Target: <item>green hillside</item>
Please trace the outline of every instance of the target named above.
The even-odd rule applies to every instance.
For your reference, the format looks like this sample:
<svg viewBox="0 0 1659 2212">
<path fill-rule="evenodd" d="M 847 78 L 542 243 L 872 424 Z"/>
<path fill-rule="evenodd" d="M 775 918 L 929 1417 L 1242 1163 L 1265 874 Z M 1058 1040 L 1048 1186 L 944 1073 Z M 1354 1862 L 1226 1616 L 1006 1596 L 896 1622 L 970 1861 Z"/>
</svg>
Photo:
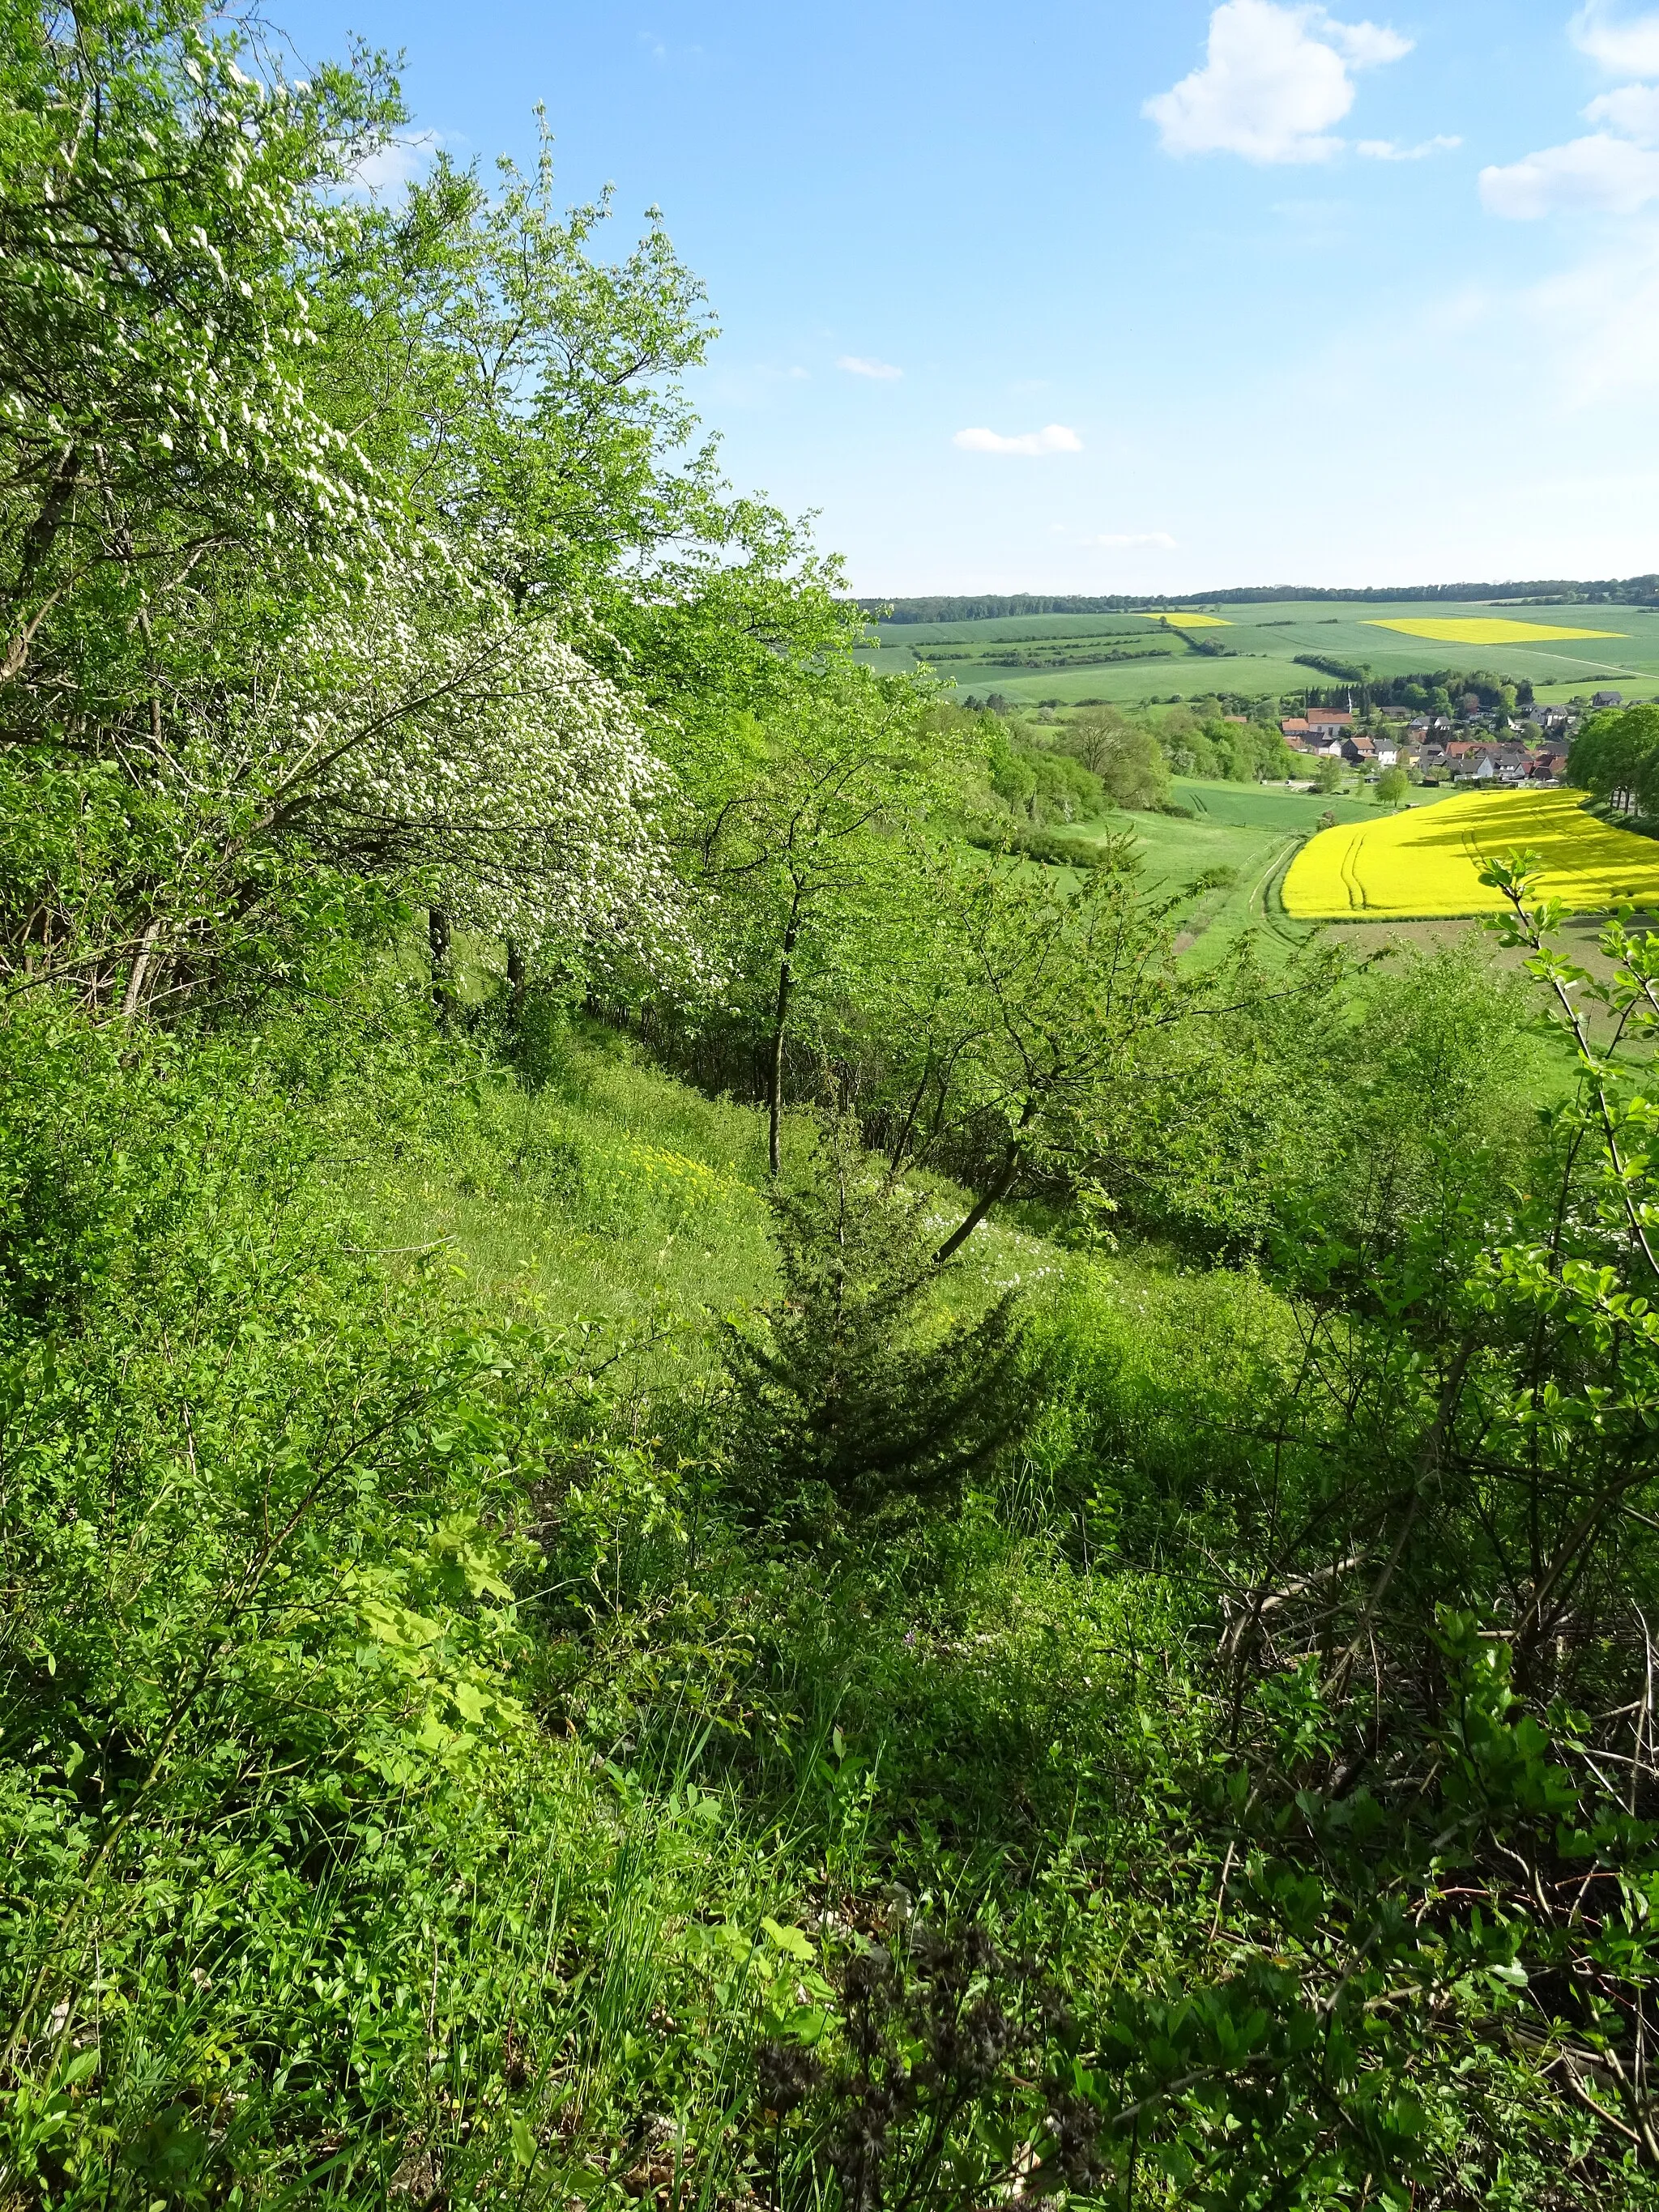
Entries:
<svg viewBox="0 0 1659 2212">
<path fill-rule="evenodd" d="M 1659 611 L 1632 606 L 1508 607 L 1478 602 L 1425 601 L 1388 604 L 1312 602 L 1216 606 L 1228 627 L 1193 630 L 1191 636 L 1221 647 L 1224 658 L 1201 654 L 1177 643 L 1158 623 L 1114 615 L 1026 616 L 972 622 L 878 625 L 865 655 L 872 666 L 897 671 L 927 663 L 965 693 L 995 692 L 1022 704 L 1097 698 L 1121 704 L 1224 691 L 1247 697 L 1279 696 L 1334 679 L 1296 665 L 1297 654 L 1315 654 L 1369 667 L 1382 677 L 1450 666 L 1483 668 L 1530 681 L 1541 698 L 1556 699 L 1607 685 L 1648 696 L 1659 687 Z M 1553 627 L 1583 628 L 1619 633 L 1606 638 L 1489 644 L 1416 639 L 1376 625 L 1382 621 L 1486 621 L 1494 617 Z M 996 648 L 1015 641 L 1027 657 L 1051 651 L 1055 665 L 1036 670 Z M 1143 636 L 1145 657 L 1128 661 L 1115 657 L 1133 650 Z"/>
<path fill-rule="evenodd" d="M 1446 669 L 1492 653 L 1397 640 L 1324 603 L 1171 627 L 1087 610 L 872 643 L 801 524 L 723 483 L 691 409 L 714 325 L 654 208 L 633 246 L 539 166 L 417 161 L 392 58 L 368 44 L 289 80 L 279 28 L 187 1 L 10 9 L 0 37 L 0 562 L 9 606 L 0 680 L 0 2212 L 1659 2212 L 1659 936 L 1539 900 L 1531 860 L 1492 862 L 1505 933 L 1408 949 L 1284 924 L 1273 883 L 1297 840 L 1370 804 L 1292 787 L 1297 758 L 1268 715 L 968 711 L 907 672 L 917 645 L 981 695 L 1273 687 L 1304 649 Z M 1659 824 L 1659 714 L 1589 720 L 1571 766 L 1617 846 Z M 1659 617 L 1620 613 L 1622 659 L 1521 643 L 1574 684 L 1645 662 Z"/>
</svg>

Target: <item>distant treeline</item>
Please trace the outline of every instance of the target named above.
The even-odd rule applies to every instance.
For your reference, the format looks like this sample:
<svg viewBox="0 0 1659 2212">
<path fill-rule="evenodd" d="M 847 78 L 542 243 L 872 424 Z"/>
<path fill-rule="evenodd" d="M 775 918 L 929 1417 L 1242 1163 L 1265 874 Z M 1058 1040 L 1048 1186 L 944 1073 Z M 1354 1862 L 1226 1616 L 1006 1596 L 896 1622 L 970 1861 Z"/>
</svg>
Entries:
<svg viewBox="0 0 1659 2212">
<path fill-rule="evenodd" d="M 1483 602 L 1520 599 L 1550 604 L 1602 603 L 1659 606 L 1659 574 L 1628 579 L 1595 581 L 1559 580 L 1389 587 L 1326 588 L 1299 586 L 1235 587 L 1175 598 L 1156 595 L 1054 596 L 1029 595 L 935 596 L 896 599 L 860 598 L 854 602 L 864 614 L 896 624 L 999 619 L 1036 615 L 1109 614 L 1141 610 L 1176 611 L 1218 605 L 1250 605 L 1288 601 L 1393 604 L 1412 602 Z"/>
<path fill-rule="evenodd" d="M 1509 678 L 1493 672 L 1446 670 L 1377 676 L 1364 664 L 1348 663 L 1330 655 L 1297 655 L 1297 665 L 1337 678 L 1346 688 L 1342 693 L 1310 690 L 1309 704 L 1331 706 L 1353 696 L 1365 710 L 1397 706 L 1421 711 L 1447 712 L 1466 697 L 1477 696 L 1484 710 L 1506 709 L 1534 703 L 1534 688 L 1530 680 Z"/>
</svg>

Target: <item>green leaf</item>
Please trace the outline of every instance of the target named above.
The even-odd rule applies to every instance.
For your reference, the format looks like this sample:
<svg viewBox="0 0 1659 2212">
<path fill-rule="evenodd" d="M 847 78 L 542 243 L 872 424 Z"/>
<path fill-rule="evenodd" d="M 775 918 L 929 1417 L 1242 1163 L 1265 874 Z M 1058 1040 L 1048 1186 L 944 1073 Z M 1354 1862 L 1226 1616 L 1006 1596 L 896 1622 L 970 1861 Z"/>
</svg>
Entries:
<svg viewBox="0 0 1659 2212">
<path fill-rule="evenodd" d="M 763 1918 L 761 1925 L 769 1940 L 790 1956 L 804 1963 L 810 1963 L 816 1958 L 815 1948 L 801 1930 L 793 1926 L 784 1926 L 769 1917 Z"/>
</svg>

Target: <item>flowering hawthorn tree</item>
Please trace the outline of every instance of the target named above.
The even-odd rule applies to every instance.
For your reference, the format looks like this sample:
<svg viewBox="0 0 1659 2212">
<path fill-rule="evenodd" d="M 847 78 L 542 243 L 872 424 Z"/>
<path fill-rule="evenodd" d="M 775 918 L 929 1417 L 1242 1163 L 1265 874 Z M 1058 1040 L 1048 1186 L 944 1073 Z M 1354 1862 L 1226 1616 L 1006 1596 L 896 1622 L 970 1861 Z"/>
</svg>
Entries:
<svg viewBox="0 0 1659 2212">
<path fill-rule="evenodd" d="M 256 720 L 248 776 L 260 792 L 259 836 L 303 842 L 336 862 L 404 885 L 419 880 L 459 922 L 535 949 L 673 960 L 687 952 L 678 890 L 657 823 L 669 780 L 621 694 L 544 621 L 525 621 L 495 592 L 454 575 L 441 594 L 394 580 L 316 620 L 284 655 L 292 674 Z"/>
</svg>

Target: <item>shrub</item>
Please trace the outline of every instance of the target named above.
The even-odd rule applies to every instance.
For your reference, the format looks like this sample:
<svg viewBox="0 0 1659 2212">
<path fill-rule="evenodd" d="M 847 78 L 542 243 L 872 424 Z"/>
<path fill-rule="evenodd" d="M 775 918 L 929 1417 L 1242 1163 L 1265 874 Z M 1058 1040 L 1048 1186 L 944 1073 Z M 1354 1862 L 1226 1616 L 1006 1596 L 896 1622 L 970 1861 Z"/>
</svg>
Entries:
<svg viewBox="0 0 1659 2212">
<path fill-rule="evenodd" d="M 1024 1330 L 1010 1293 L 975 1321 L 961 1322 L 936 1313 L 935 1224 L 924 1195 L 907 1191 L 860 1152 L 854 1125 L 845 1120 L 830 1125 L 798 1181 L 778 1188 L 772 1201 L 784 1281 L 783 1297 L 758 1330 L 728 1324 L 724 1335 L 725 1363 L 737 1401 L 734 1462 L 738 1486 L 755 1515 L 796 1522 L 830 1514 L 858 1520 L 899 1500 L 945 1501 L 1024 1431 L 1037 1397 Z"/>
</svg>

